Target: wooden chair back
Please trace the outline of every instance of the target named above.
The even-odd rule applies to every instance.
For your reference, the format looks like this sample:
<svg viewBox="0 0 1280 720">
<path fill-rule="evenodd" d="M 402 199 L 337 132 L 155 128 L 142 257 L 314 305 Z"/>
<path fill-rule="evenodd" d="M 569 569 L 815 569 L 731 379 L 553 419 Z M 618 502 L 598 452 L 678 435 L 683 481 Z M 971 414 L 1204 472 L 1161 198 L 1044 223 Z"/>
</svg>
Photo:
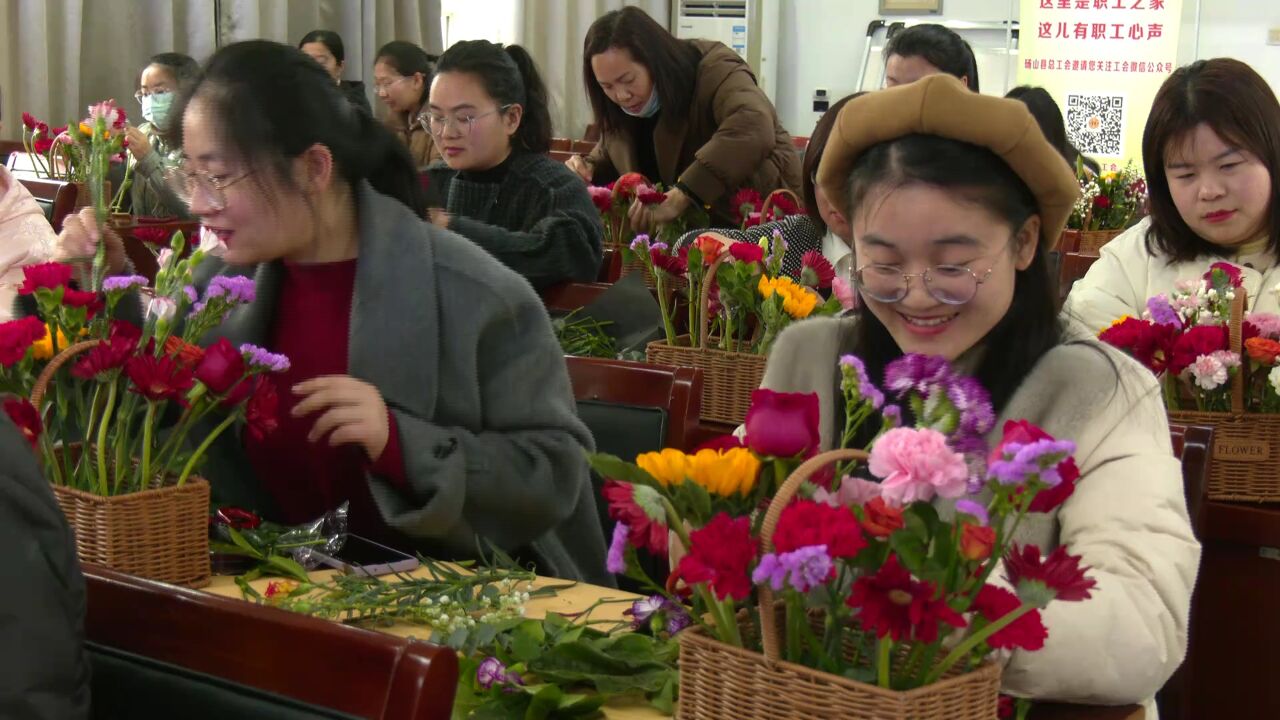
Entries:
<svg viewBox="0 0 1280 720">
<path fill-rule="evenodd" d="M 26 188 L 41 206 L 55 232 L 60 232 L 64 219 L 75 210 L 77 205 L 79 188 L 77 184 L 64 181 L 36 178 L 25 174 L 20 174 L 15 176 Z"/>
</svg>

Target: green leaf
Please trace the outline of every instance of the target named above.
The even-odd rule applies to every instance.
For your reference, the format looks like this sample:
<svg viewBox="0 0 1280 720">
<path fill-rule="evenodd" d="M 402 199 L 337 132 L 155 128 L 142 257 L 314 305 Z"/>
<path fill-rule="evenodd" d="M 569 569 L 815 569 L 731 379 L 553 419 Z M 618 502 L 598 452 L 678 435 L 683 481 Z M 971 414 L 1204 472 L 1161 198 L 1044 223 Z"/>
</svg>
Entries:
<svg viewBox="0 0 1280 720">
<path fill-rule="evenodd" d="M 650 704 L 658 711 L 666 715 L 674 715 L 675 694 L 677 685 L 676 678 L 672 677 L 665 682 L 661 688 L 650 700 Z"/>
<path fill-rule="evenodd" d="M 926 547 L 924 541 L 913 533 L 894 533 L 890 538 L 890 546 L 898 555 L 904 567 L 913 574 L 919 575 L 922 570 L 925 558 Z"/>
<path fill-rule="evenodd" d="M 227 525 L 226 530 L 233 543 L 243 551 L 246 555 L 260 560 L 264 559 L 263 553 L 249 543 L 239 531 Z"/>
<path fill-rule="evenodd" d="M 266 560 L 267 565 L 288 577 L 295 579 L 301 582 L 309 582 L 310 578 L 306 570 L 297 562 L 289 557 L 278 555 L 269 555 Z"/>
<path fill-rule="evenodd" d="M 635 464 L 622 460 L 616 456 L 605 453 L 587 453 L 587 458 L 592 468 L 603 477 L 629 483 L 647 485 L 661 491 L 662 487 L 655 478 L 646 471 Z"/>
<path fill-rule="evenodd" d="M 546 638 L 542 625 L 536 621 L 528 621 L 520 625 L 513 631 L 511 639 L 511 653 L 516 660 L 522 662 L 528 662 L 538 657 L 543 652 L 543 643 Z"/>
<path fill-rule="evenodd" d="M 564 694 L 560 688 L 551 684 L 546 684 L 535 686 L 528 686 L 526 690 L 532 693 L 532 699 L 525 713 L 525 720 L 541 720 L 551 717 L 553 711 L 557 709 Z"/>
</svg>

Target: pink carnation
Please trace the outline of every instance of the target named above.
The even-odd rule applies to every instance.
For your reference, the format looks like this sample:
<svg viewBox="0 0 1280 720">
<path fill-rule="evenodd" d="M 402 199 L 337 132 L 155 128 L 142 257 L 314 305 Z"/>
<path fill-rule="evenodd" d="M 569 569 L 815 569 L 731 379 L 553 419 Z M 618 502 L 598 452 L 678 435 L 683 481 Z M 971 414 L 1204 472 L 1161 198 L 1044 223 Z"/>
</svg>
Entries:
<svg viewBox="0 0 1280 720">
<path fill-rule="evenodd" d="M 1265 338 L 1273 340 L 1280 340 L 1280 315 L 1269 313 L 1249 313 L 1245 318 L 1247 322 L 1255 327 L 1259 336 Z"/>
<path fill-rule="evenodd" d="M 850 282 L 842 276 L 838 275 L 831 280 L 832 291 L 840 303 L 843 310 L 853 310 L 857 308 L 858 304 L 856 294 Z"/>
<path fill-rule="evenodd" d="M 963 456 L 951 450 L 944 435 L 934 429 L 896 428 L 885 433 L 873 446 L 868 466 L 872 474 L 882 479 L 881 488 L 882 495 L 890 504 L 903 505 L 917 501 L 929 501 L 936 495 L 953 498 L 965 494 L 969 471 Z"/>
</svg>

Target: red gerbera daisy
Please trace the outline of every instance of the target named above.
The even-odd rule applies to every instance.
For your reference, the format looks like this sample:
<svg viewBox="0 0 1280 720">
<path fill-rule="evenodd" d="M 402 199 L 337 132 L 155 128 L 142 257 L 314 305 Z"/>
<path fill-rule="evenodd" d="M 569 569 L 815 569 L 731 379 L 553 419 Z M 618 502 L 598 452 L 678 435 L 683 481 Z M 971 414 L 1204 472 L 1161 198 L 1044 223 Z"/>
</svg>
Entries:
<svg viewBox="0 0 1280 720">
<path fill-rule="evenodd" d="M 626 525 L 629 531 L 628 541 L 633 547 L 644 548 L 655 555 L 666 556 L 668 549 L 668 527 L 665 521 L 666 517 L 659 493 L 653 488 L 610 480 L 605 480 L 601 493 L 608 503 L 609 517 Z"/>
<path fill-rule="evenodd" d="M 914 580 L 908 571 L 900 565 L 896 555 L 891 555 L 876 574 L 862 577 L 855 581 L 845 603 L 858 611 L 856 620 L 864 631 L 873 632 L 880 638 L 890 636 L 896 641 L 911 637 L 926 644 L 937 640 L 940 622 L 959 628 L 966 626 L 965 620 L 943 601 L 933 599 L 935 589 L 932 583 Z"/>
<path fill-rule="evenodd" d="M 787 553 L 806 546 L 825 545 L 829 556 L 833 558 L 852 558 L 867 546 L 856 517 L 848 507 L 835 507 L 810 500 L 799 500 L 787 506 L 781 515 L 773 537 L 776 553 Z"/>
<path fill-rule="evenodd" d="M 801 210 L 799 206 L 793 201 L 787 193 L 781 190 L 775 190 L 769 197 L 771 201 L 769 217 L 764 219 L 768 221 L 775 221 L 787 216 L 798 214 Z"/>
<path fill-rule="evenodd" d="M 756 545 L 750 534 L 750 521 L 748 517 L 732 518 L 726 513 L 720 512 L 706 526 L 690 534 L 690 547 L 676 569 L 676 574 L 688 584 L 708 583 L 717 598 L 722 600 L 729 596 L 736 600 L 743 600 L 750 594 L 752 586 L 749 568 L 757 553 Z"/>
<path fill-rule="evenodd" d="M 33 449 L 36 447 L 43 428 L 39 413 L 35 407 L 26 399 L 11 399 L 3 401 L 3 409 L 26 439 Z"/>
<path fill-rule="evenodd" d="M 1006 578 L 1017 590 L 1018 597 L 1024 602 L 1029 602 L 1040 608 L 1046 607 L 1051 600 L 1080 601 L 1091 597 L 1089 590 L 1096 586 L 1096 581 L 1085 576 L 1086 567 L 1080 567 L 1081 557 L 1068 555 L 1065 546 L 1058 546 L 1048 557 L 1043 557 L 1037 545 L 1025 545 L 1020 548 L 1012 548 L 1005 556 Z"/>
<path fill-rule="evenodd" d="M 1007 626 L 988 637 L 985 643 L 995 649 L 1011 649 L 1015 648 L 1033 651 L 1042 649 L 1048 634 L 1038 610 L 1033 609 L 1019 617 Z M 973 610 L 980 614 L 989 622 L 994 622 L 1021 607 L 1022 603 L 1015 594 L 1005 589 L 988 584 L 982 587 L 973 603 Z"/>
<path fill-rule="evenodd" d="M 76 363 L 71 372 L 77 378 L 90 379 L 124 366 L 127 361 L 136 352 L 138 337 L 125 333 L 113 333 L 113 335 L 90 350 Z"/>
<path fill-rule="evenodd" d="M 760 211 L 762 199 L 758 191 L 751 188 L 741 188 L 733 197 L 730 204 L 737 222 L 740 226 L 751 213 Z"/>
<path fill-rule="evenodd" d="M 801 283 L 807 286 L 817 288 L 830 288 L 835 275 L 834 268 L 821 252 L 810 250 L 802 256 L 802 268 L 800 277 Z"/>
<path fill-rule="evenodd" d="M 143 353 L 132 358 L 125 364 L 125 371 L 132 383 L 130 391 L 142 395 L 149 401 L 157 401 L 165 399 L 176 399 L 192 387 L 195 380 L 190 369 L 184 367 L 168 356 L 158 358 Z"/>
</svg>

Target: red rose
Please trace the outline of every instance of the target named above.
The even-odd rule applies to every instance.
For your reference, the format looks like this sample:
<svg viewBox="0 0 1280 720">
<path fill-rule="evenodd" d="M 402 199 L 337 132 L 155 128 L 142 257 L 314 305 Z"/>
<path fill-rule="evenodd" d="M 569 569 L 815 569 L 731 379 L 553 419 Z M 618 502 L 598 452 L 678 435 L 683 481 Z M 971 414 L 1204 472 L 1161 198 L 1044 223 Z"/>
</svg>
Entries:
<svg viewBox="0 0 1280 720">
<path fill-rule="evenodd" d="M 1168 369 L 1173 374 L 1179 374 L 1195 362 L 1198 357 L 1227 349 L 1229 340 L 1227 328 L 1221 325 L 1198 325 L 1181 334 L 1174 342 Z"/>
<path fill-rule="evenodd" d="M 214 394 L 221 395 L 228 392 L 244 376 L 246 369 L 243 355 L 224 336 L 205 350 L 203 356 L 195 367 L 194 372 L 195 378 L 201 382 Z"/>
<path fill-rule="evenodd" d="M 1097 209 L 1104 210 L 1109 208 L 1112 204 L 1109 198 L 1104 195 L 1098 195 L 1093 199 L 1093 204 Z"/>
<path fill-rule="evenodd" d="M 877 496 L 868 501 L 863 507 L 862 527 L 870 535 L 881 538 L 887 538 L 895 531 L 904 527 L 904 520 L 901 509 L 888 506 L 882 497 Z"/>
<path fill-rule="evenodd" d="M 3 401 L 3 409 L 26 439 L 34 450 L 37 446 L 38 440 L 43 430 L 42 424 L 39 413 L 35 407 L 26 399 L 11 399 Z"/>
<path fill-rule="evenodd" d="M 751 263 L 757 263 L 762 261 L 764 256 L 764 250 L 758 244 L 750 242 L 734 242 L 729 245 L 729 253 L 735 259 L 742 262 Z"/>
<path fill-rule="evenodd" d="M 819 421 L 819 402 L 816 393 L 780 393 L 765 389 L 758 389 L 752 392 L 751 404 L 745 418 L 745 444 L 758 455 L 785 458 L 811 455 L 820 448 Z"/>
<path fill-rule="evenodd" d="M 24 281 L 19 289 L 19 295 L 30 295 L 40 288 L 54 289 L 64 286 L 71 280 L 73 269 L 70 265 L 56 262 L 41 263 L 23 267 Z"/>
<path fill-rule="evenodd" d="M 278 412 L 279 398 L 273 381 L 265 377 L 260 379 L 255 390 L 246 407 L 246 424 L 247 430 L 251 436 L 260 441 L 268 435 L 275 431 L 278 425 Z"/>
<path fill-rule="evenodd" d="M 833 558 L 854 558 L 867 544 L 858 525 L 857 517 L 847 507 L 835 507 L 810 500 L 797 500 L 786 507 L 780 517 L 772 539 L 777 553 L 786 553 L 808 546 L 825 545 L 829 556 Z"/>
<path fill-rule="evenodd" d="M 47 331 L 46 326 L 36 317 L 25 317 L 0 324 L 0 366 L 9 367 L 21 361 L 32 344 L 42 339 Z"/>
<path fill-rule="evenodd" d="M 613 192 L 615 196 L 621 196 L 628 199 L 633 198 L 640 187 L 649 185 L 646 179 L 642 174 L 635 172 L 631 172 L 623 175 L 613 184 Z"/>
<path fill-rule="evenodd" d="M 724 250 L 724 244 L 718 239 L 710 235 L 700 235 L 695 241 L 695 245 L 702 254 L 704 264 L 710 265 L 717 259 Z"/>
<path fill-rule="evenodd" d="M 258 527 L 261 523 L 260 517 L 249 511 L 241 508 L 228 506 L 218 509 L 210 519 L 210 524 L 216 524 L 227 525 L 235 529 L 252 529 Z"/>
</svg>

